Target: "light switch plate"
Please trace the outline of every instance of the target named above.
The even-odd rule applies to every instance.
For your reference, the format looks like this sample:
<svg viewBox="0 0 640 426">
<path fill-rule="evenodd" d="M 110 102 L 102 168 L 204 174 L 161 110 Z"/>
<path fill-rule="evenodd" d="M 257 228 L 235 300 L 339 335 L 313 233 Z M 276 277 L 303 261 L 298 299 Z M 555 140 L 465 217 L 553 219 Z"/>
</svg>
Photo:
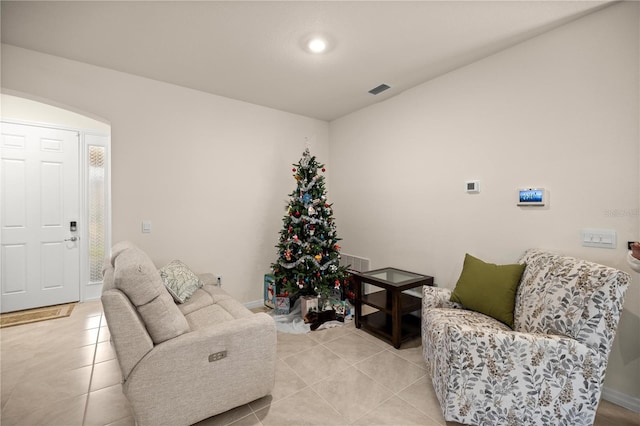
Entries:
<svg viewBox="0 0 640 426">
<path fill-rule="evenodd" d="M 151 223 L 150 221 L 142 221 L 142 232 L 145 233 L 151 233 L 152 228 Z"/>
<path fill-rule="evenodd" d="M 581 229 L 581 241 L 583 246 L 588 247 L 606 248 L 615 249 L 617 244 L 616 231 L 609 229 L 599 229 L 590 228 L 586 229 Z"/>
</svg>

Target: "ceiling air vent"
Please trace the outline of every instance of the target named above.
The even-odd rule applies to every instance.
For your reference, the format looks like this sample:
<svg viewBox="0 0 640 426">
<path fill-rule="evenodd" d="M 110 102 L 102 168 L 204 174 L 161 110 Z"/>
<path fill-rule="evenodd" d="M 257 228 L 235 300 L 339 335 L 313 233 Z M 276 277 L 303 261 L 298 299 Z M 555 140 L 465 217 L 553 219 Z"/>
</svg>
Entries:
<svg viewBox="0 0 640 426">
<path fill-rule="evenodd" d="M 382 84 L 370 90 L 369 91 L 368 93 L 375 95 L 376 95 L 390 88 L 391 87 L 385 84 Z"/>
</svg>

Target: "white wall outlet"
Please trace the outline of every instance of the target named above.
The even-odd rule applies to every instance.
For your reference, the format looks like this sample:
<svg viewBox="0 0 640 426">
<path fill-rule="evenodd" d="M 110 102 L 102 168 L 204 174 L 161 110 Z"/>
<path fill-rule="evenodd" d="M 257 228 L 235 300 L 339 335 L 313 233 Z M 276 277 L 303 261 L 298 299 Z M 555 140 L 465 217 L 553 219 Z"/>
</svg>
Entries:
<svg viewBox="0 0 640 426">
<path fill-rule="evenodd" d="M 480 191 L 479 186 L 479 182 L 478 180 L 475 180 L 471 181 L 466 181 L 465 184 L 465 189 L 467 193 L 479 193 Z"/>
<path fill-rule="evenodd" d="M 149 221 L 142 221 L 142 233 L 151 233 L 152 227 L 151 222 Z"/>
</svg>

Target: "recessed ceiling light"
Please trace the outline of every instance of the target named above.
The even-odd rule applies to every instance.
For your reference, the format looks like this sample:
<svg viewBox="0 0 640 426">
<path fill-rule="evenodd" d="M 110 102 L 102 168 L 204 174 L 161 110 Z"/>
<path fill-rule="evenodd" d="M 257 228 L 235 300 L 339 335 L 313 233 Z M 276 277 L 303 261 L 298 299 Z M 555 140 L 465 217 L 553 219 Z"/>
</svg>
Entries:
<svg viewBox="0 0 640 426">
<path fill-rule="evenodd" d="M 327 42 L 324 40 L 320 38 L 313 38 L 308 42 L 307 46 L 310 51 L 314 53 L 321 53 L 325 51 L 327 47 Z"/>
</svg>

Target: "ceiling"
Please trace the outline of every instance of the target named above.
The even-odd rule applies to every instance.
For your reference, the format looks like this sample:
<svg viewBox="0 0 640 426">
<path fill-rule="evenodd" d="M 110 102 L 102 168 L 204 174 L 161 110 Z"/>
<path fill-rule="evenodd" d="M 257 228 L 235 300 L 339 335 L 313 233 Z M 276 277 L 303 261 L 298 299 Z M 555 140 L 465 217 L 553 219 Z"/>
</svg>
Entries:
<svg viewBox="0 0 640 426">
<path fill-rule="evenodd" d="M 15 1 L 3 1 L 1 5 L 1 38 L 4 43 L 290 112 L 329 121 L 384 99 L 608 5 L 611 1 L 557 0 L 465 1 L 279 1 L 106 1 Z M 310 35 L 321 34 L 329 40 L 329 49 L 324 54 L 312 54 L 303 48 Z M 374 96 L 367 91 L 383 83 L 391 89 Z"/>
</svg>

